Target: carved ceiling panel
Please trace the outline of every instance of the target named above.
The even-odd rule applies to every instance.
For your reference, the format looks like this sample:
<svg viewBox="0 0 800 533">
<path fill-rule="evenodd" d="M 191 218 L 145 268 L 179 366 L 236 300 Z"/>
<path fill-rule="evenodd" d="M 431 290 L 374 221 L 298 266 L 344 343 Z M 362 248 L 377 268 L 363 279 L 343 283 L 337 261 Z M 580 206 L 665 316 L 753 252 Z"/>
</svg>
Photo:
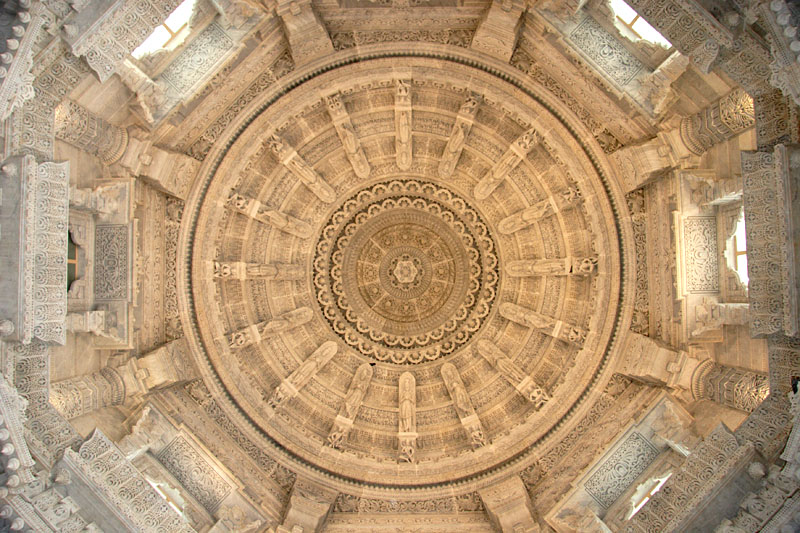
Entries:
<svg viewBox="0 0 800 533">
<path fill-rule="evenodd" d="M 210 392 L 245 431 L 264 442 L 264 449 L 344 483 L 423 488 L 505 468 L 511 459 L 546 441 L 594 390 L 619 318 L 621 266 L 617 221 L 597 157 L 603 157 L 598 145 L 586 146 L 536 92 L 524 92 L 490 74 L 452 62 L 409 58 L 365 61 L 316 76 L 263 110 L 230 139 L 230 148 L 206 161 L 203 188 L 186 203 L 196 222 L 184 230 L 190 317 L 200 365 Z M 365 362 L 373 368 L 365 387 L 353 383 Z"/>
</svg>

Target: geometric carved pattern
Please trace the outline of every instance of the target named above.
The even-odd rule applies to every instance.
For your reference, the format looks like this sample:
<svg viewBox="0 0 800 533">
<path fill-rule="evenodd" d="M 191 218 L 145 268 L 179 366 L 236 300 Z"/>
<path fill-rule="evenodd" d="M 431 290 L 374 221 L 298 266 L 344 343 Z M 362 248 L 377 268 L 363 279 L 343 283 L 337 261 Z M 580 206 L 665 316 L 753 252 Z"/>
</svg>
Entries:
<svg viewBox="0 0 800 533">
<path fill-rule="evenodd" d="M 158 459 L 165 467 L 183 486 L 210 513 L 214 513 L 219 504 L 230 493 L 231 488 L 224 480 L 189 443 L 183 436 L 177 436 L 171 443 L 158 454 Z"/>
<path fill-rule="evenodd" d="M 95 235 L 95 299 L 100 300 L 125 300 L 128 292 L 127 280 L 128 260 L 128 225 L 97 225 Z"/>
<path fill-rule="evenodd" d="M 585 491 L 604 508 L 609 508 L 619 497 L 652 462 L 659 455 L 659 451 L 642 435 L 637 432 L 632 432 L 623 443 L 601 467 L 589 478 L 584 486 Z"/>
<path fill-rule="evenodd" d="M 624 86 L 631 81 L 644 69 L 644 65 L 598 23 L 591 16 L 587 16 L 573 31 L 570 35 L 570 40 L 620 86 Z"/>
<path fill-rule="evenodd" d="M 719 267 L 717 249 L 716 217 L 688 217 L 684 223 L 685 260 L 687 288 L 690 292 L 719 292 Z"/>
<path fill-rule="evenodd" d="M 432 360 L 454 351 L 468 341 L 481 326 L 492 305 L 498 280 L 496 248 L 480 215 L 465 201 L 449 190 L 434 184 L 410 180 L 381 183 L 360 191 L 345 202 L 321 233 L 315 260 L 315 283 L 318 301 L 333 330 L 364 355 L 401 364 Z M 447 220 L 465 221 L 452 226 Z"/>
</svg>

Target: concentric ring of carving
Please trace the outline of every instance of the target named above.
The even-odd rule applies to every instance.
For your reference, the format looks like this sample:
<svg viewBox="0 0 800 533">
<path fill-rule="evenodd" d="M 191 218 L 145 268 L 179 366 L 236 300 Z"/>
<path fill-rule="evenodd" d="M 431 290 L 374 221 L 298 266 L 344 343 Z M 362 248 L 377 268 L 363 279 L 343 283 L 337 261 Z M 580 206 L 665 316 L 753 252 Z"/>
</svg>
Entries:
<svg viewBox="0 0 800 533">
<path fill-rule="evenodd" d="M 348 344 L 363 354 L 379 360 L 402 364 L 433 360 L 453 352 L 467 343 L 480 328 L 492 308 L 499 279 L 496 246 L 480 214 L 461 197 L 440 185 L 414 180 L 396 180 L 371 186 L 354 194 L 332 215 L 322 231 L 316 247 L 314 283 L 318 303 L 331 328 Z"/>
</svg>

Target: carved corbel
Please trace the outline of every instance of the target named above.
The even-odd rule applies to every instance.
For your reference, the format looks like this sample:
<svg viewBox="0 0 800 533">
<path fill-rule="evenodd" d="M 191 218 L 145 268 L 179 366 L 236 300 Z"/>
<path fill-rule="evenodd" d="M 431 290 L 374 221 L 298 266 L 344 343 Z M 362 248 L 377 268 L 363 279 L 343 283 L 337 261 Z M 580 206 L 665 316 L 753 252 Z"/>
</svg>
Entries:
<svg viewBox="0 0 800 533">
<path fill-rule="evenodd" d="M 398 399 L 399 397 L 398 414 L 399 425 L 398 429 L 399 449 L 399 457 L 401 461 L 412 463 L 415 459 L 416 440 L 417 436 L 416 429 L 416 400 L 415 377 L 409 372 L 405 372 L 400 377 Z"/>
<path fill-rule="evenodd" d="M 352 425 L 368 389 L 373 375 L 373 366 L 369 363 L 362 363 L 358 368 L 352 380 L 347 393 L 334 422 L 334 424 L 328 436 L 327 441 L 332 448 L 339 448 L 346 439 Z"/>
</svg>

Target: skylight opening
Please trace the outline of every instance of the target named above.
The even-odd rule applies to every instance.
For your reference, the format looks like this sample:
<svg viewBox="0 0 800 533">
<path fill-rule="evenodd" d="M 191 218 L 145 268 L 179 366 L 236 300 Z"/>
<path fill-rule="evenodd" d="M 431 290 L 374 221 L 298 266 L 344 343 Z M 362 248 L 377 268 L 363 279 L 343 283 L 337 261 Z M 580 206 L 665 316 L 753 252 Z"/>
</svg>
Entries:
<svg viewBox="0 0 800 533">
<path fill-rule="evenodd" d="M 143 43 L 132 52 L 134 58 L 139 59 L 158 50 L 167 48 L 169 45 L 174 43 L 176 38 L 187 26 L 193 12 L 197 0 L 184 0 L 167 18 L 164 23 L 154 29 L 154 30 Z"/>
<path fill-rule="evenodd" d="M 726 259 L 729 267 L 736 272 L 741 283 L 745 286 L 749 286 L 749 279 L 747 265 L 746 235 L 745 230 L 744 210 L 742 209 L 736 223 L 736 228 L 734 234 L 729 239 L 726 244 Z"/>
<path fill-rule="evenodd" d="M 654 28 L 648 23 L 625 2 L 622 0 L 610 0 L 610 7 L 614 13 L 618 22 L 634 35 L 636 39 L 643 40 L 657 44 L 666 48 L 672 48 L 671 43 L 665 38 Z"/>
</svg>

